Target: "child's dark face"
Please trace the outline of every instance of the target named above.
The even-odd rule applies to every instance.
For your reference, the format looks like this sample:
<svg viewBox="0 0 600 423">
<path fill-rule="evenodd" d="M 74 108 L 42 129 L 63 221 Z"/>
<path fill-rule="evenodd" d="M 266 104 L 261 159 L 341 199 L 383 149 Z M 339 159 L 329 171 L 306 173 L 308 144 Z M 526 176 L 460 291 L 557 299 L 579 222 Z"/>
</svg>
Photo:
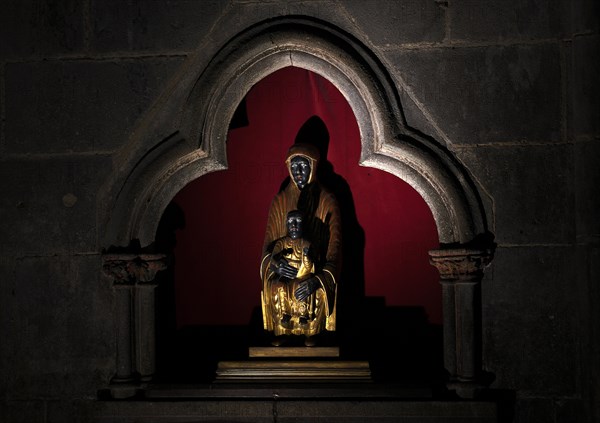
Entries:
<svg viewBox="0 0 600 423">
<path fill-rule="evenodd" d="M 293 239 L 299 239 L 302 235 L 302 217 L 297 214 L 290 214 L 287 218 L 287 225 L 288 235 Z"/>
</svg>

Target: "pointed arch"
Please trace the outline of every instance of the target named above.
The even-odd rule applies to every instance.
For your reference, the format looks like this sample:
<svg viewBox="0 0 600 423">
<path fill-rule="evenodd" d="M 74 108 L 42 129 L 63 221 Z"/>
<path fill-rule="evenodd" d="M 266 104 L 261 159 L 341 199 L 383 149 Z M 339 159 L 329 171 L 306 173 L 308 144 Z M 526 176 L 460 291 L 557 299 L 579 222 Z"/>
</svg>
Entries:
<svg viewBox="0 0 600 423">
<path fill-rule="evenodd" d="M 189 182 L 207 173 L 227 168 L 226 139 L 229 123 L 239 103 L 254 84 L 272 72 L 287 66 L 297 66 L 314 72 L 330 80 L 348 101 L 357 119 L 361 140 L 361 165 L 377 168 L 393 174 L 407 182 L 421 195 L 432 210 L 441 244 L 465 244 L 488 231 L 483 204 L 473 181 L 453 155 L 433 140 L 411 130 L 406 124 L 395 86 L 385 68 L 371 52 L 351 36 L 322 22 L 296 17 L 287 17 L 261 23 L 241 33 L 223 47 L 202 72 L 187 86 L 188 94 L 181 112 L 178 130 L 162 140 L 152 140 L 153 134 L 158 133 L 155 123 L 139 130 L 137 139 L 149 143 L 149 147 L 138 161 L 127 161 L 122 178 L 115 178 L 107 191 L 110 207 L 106 207 L 104 245 L 125 245 L 135 238 L 143 247 L 153 242 L 161 215 L 172 198 Z M 154 121 L 162 122 L 159 115 Z"/>
</svg>

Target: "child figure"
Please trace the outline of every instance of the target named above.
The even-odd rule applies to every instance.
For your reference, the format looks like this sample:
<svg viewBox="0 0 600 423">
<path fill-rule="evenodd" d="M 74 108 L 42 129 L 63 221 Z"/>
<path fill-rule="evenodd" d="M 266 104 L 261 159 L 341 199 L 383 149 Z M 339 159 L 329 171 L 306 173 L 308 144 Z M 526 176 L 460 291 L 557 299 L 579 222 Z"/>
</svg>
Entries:
<svg viewBox="0 0 600 423">
<path fill-rule="evenodd" d="M 284 258 L 288 264 L 298 270 L 294 279 L 279 275 L 277 282 L 273 281 L 272 287 L 277 291 L 276 296 L 278 300 L 275 304 L 275 315 L 280 319 L 279 324 L 286 329 L 292 329 L 296 322 L 301 327 L 305 327 L 311 319 L 313 311 L 309 297 L 299 301 L 294 294 L 300 283 L 314 274 L 314 264 L 310 256 L 310 242 L 302 237 L 302 229 L 303 217 L 301 212 L 295 210 L 288 212 L 286 221 L 287 231 L 287 236 L 279 239 L 275 244 L 272 255 L 274 264 Z"/>
</svg>

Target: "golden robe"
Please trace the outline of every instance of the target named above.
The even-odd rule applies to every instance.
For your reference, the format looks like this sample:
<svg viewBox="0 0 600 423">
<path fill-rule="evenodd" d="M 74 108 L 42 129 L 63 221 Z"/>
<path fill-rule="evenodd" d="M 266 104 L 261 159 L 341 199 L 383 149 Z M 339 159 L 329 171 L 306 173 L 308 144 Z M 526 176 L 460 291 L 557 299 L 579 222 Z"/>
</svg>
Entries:
<svg viewBox="0 0 600 423">
<path fill-rule="evenodd" d="M 270 292 L 267 294 L 271 300 L 271 310 L 276 322 L 281 322 L 284 315 L 292 316 L 292 320 L 286 325 L 286 329 L 293 329 L 293 326 L 301 325 L 304 330 L 307 324 L 302 325 L 300 319 L 303 318 L 309 321 L 314 319 L 320 311 L 316 303 L 316 295 L 311 295 L 304 300 L 299 300 L 295 298 L 294 293 L 298 287 L 299 283 L 311 277 L 314 273 L 315 269 L 314 264 L 309 255 L 310 243 L 305 239 L 293 239 L 288 236 L 277 241 L 273 250 L 272 257 L 282 257 L 286 259 L 289 265 L 297 269 L 297 276 L 292 280 L 275 275 L 271 275 L 270 285 L 269 283 Z"/>
</svg>

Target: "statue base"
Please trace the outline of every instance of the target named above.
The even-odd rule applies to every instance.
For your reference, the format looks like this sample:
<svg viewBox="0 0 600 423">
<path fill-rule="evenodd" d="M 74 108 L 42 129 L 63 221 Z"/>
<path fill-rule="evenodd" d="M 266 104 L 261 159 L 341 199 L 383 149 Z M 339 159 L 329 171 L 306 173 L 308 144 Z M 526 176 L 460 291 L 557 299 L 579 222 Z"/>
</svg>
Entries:
<svg viewBox="0 0 600 423">
<path fill-rule="evenodd" d="M 278 381 L 295 382 L 318 381 L 331 382 L 348 381 L 355 382 L 359 381 L 366 382 L 371 381 L 371 374 L 368 362 L 364 361 L 299 360 L 295 361 L 269 360 L 261 360 L 259 361 L 225 361 L 219 362 L 216 372 L 216 382 L 228 381 L 233 382 L 255 382 Z"/>
<path fill-rule="evenodd" d="M 306 347 L 301 346 L 278 347 L 249 347 L 248 354 L 250 361 L 222 361 L 218 363 L 215 382 L 230 381 L 239 382 L 243 381 L 254 382 L 277 381 L 281 382 L 318 381 L 336 382 L 341 381 L 371 381 L 371 373 L 368 361 L 339 361 L 340 354 L 339 347 L 335 346 Z"/>
<path fill-rule="evenodd" d="M 335 358 L 339 357 L 339 347 L 249 347 L 249 358 L 263 358 L 286 357 L 318 357 Z"/>
</svg>

